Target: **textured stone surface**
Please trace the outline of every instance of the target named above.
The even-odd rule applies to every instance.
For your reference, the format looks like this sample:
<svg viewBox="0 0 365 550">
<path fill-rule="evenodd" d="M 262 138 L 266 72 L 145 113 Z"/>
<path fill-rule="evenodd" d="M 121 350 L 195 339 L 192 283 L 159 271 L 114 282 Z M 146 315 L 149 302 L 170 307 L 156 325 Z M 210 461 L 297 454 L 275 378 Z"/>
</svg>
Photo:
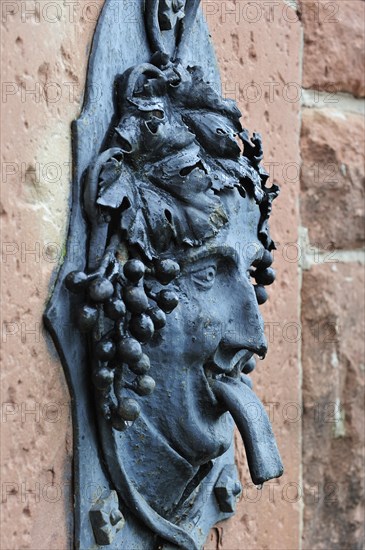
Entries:
<svg viewBox="0 0 365 550">
<path fill-rule="evenodd" d="M 335 0 L 330 2 L 313 0 L 300 0 L 300 6 L 304 31 L 303 87 L 322 90 L 332 93 L 338 91 L 348 92 L 358 97 L 365 97 L 365 60 L 364 56 L 365 36 L 364 28 L 365 12 L 365 3 L 361 0 Z"/>
<path fill-rule="evenodd" d="M 309 238 L 312 245 L 323 250 L 331 250 L 331 247 L 347 249 L 358 248 L 364 246 L 364 193 L 365 175 L 364 170 L 365 152 L 364 148 L 365 120 L 362 116 L 329 109 L 318 110 L 304 109 L 303 114 L 301 145 L 302 162 L 301 181 L 301 208 L 302 224 L 309 229 Z"/>
<path fill-rule="evenodd" d="M 2 201 L 1 210 L 2 244 L 1 272 L 2 284 L 2 388 L 1 459 L 2 465 L 1 548 L 9 550 L 27 549 L 64 550 L 71 547 L 72 519 L 72 438 L 69 396 L 60 362 L 45 339 L 42 329 L 42 315 L 49 291 L 52 273 L 61 259 L 67 228 L 71 152 L 70 123 L 79 113 L 87 62 L 87 54 L 94 26 L 95 12 L 77 16 L 72 21 L 64 3 L 58 3 L 60 19 L 56 20 L 55 3 L 36 2 L 2 2 L 2 181 Z"/>
<path fill-rule="evenodd" d="M 362 549 L 364 541 L 364 472 L 363 468 L 364 426 L 364 266 L 356 264 L 327 263 L 315 266 L 304 274 L 302 296 L 303 347 L 302 352 L 303 376 L 303 469 L 305 506 L 304 511 L 304 550 L 319 549 Z"/>
</svg>

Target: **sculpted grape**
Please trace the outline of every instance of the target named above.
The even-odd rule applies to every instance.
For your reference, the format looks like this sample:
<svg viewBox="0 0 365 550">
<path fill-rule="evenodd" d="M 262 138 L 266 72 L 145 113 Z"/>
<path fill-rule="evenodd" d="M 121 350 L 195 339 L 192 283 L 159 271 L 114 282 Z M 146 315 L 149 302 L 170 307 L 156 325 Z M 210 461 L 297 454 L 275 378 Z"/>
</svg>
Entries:
<svg viewBox="0 0 365 550">
<path fill-rule="evenodd" d="M 70 291 L 74 293 L 78 293 L 83 291 L 87 284 L 88 280 L 88 276 L 84 272 L 78 271 L 74 271 L 69 273 L 66 277 L 65 282 L 66 288 Z"/>
<path fill-rule="evenodd" d="M 104 367 L 103 368 L 95 370 L 93 374 L 93 381 L 96 388 L 100 390 L 104 390 L 108 389 L 113 382 L 114 376 L 113 371 L 110 370 Z"/>
<path fill-rule="evenodd" d="M 126 308 L 124 303 L 122 299 L 117 298 L 113 298 L 111 299 L 105 303 L 104 307 L 104 311 L 107 316 L 108 317 L 113 320 L 117 320 L 124 317 L 126 313 Z"/>
<path fill-rule="evenodd" d="M 118 353 L 120 357 L 125 363 L 130 364 L 135 364 L 141 359 L 142 355 L 142 350 L 141 346 L 139 342 L 133 338 L 126 337 L 121 340 L 118 345 Z"/>
<path fill-rule="evenodd" d="M 266 289 L 261 285 L 255 285 L 254 288 L 256 295 L 257 301 L 259 305 L 264 304 L 267 300 L 268 299 L 268 295 Z"/>
<path fill-rule="evenodd" d="M 134 315 L 131 320 L 129 324 L 129 329 L 132 335 L 136 338 L 141 342 L 146 342 L 151 339 L 154 333 L 154 325 L 151 319 L 148 315 L 144 314 Z"/>
<path fill-rule="evenodd" d="M 145 354 L 143 354 L 140 360 L 136 363 L 132 365 L 129 365 L 130 370 L 134 373 L 140 375 L 145 374 L 150 368 L 150 362 L 149 357 Z"/>
<path fill-rule="evenodd" d="M 111 298 L 114 292 L 114 288 L 111 282 L 107 278 L 99 277 L 91 282 L 88 290 L 90 296 L 93 301 L 98 302 L 103 302 Z"/>
<path fill-rule="evenodd" d="M 77 322 L 80 332 L 90 332 L 94 327 L 98 319 L 98 311 L 94 306 L 85 305 L 79 310 L 77 317 Z"/>
<path fill-rule="evenodd" d="M 147 312 L 151 319 L 154 325 L 155 330 L 159 330 L 163 328 L 166 324 L 166 316 L 164 312 L 158 307 L 154 307 L 147 310 L 149 311 Z"/>
<path fill-rule="evenodd" d="M 138 376 L 136 381 L 137 383 L 136 391 L 139 395 L 143 396 L 151 394 L 154 390 L 155 386 L 155 382 L 153 378 L 151 376 L 147 375 L 142 375 L 144 376 Z"/>
<path fill-rule="evenodd" d="M 138 314 L 142 313 L 146 311 L 148 307 L 148 299 L 143 289 L 138 287 L 128 287 L 124 293 L 124 301 L 127 308 L 130 312 Z"/>
<path fill-rule="evenodd" d="M 257 283 L 261 285 L 269 285 L 273 283 L 275 279 L 276 275 L 275 270 L 271 268 L 267 268 L 262 270 L 261 269 L 257 269 L 254 274 L 254 277 Z"/>
<path fill-rule="evenodd" d="M 262 258 L 259 260 L 255 261 L 253 265 L 254 265 L 260 268 L 260 269 L 264 269 L 271 266 L 273 262 L 273 257 L 271 253 L 267 250 L 265 248 Z"/>
<path fill-rule="evenodd" d="M 175 292 L 174 292 L 170 290 L 162 290 L 158 295 L 157 302 L 158 306 L 166 313 L 171 313 L 177 306 L 179 302 L 178 297 Z"/>
<path fill-rule="evenodd" d="M 111 339 L 105 339 L 98 342 L 95 347 L 95 352 L 99 360 L 106 361 L 113 359 L 115 355 L 116 351 L 116 347 L 114 343 Z"/>
<path fill-rule="evenodd" d="M 144 276 L 145 272 L 145 266 L 141 261 L 134 259 L 126 262 L 123 269 L 124 274 L 129 281 L 131 282 L 136 283 Z"/>
<path fill-rule="evenodd" d="M 131 398 L 127 398 L 121 400 L 119 404 L 118 411 L 119 416 L 123 418 L 124 420 L 129 421 L 135 421 L 139 417 L 140 413 L 140 407 L 136 400 Z"/>
<path fill-rule="evenodd" d="M 155 270 L 156 276 L 160 283 L 164 285 L 168 284 L 177 277 L 180 273 L 180 266 L 174 261 L 170 259 L 166 259 L 164 260 L 160 260 L 155 263 Z"/>
</svg>

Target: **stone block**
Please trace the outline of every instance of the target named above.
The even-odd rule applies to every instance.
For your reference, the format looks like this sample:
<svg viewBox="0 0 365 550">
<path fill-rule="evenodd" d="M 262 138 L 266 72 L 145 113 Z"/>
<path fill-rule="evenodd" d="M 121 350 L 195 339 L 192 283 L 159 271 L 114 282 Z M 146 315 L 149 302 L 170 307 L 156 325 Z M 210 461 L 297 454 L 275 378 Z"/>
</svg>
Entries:
<svg viewBox="0 0 365 550">
<path fill-rule="evenodd" d="M 365 2 L 357 0 L 337 0 L 329 2 L 314 0 L 301 0 L 300 7 L 304 31 L 303 85 L 305 88 L 316 89 L 329 92 L 348 92 L 358 97 L 365 97 L 365 59 L 364 55 L 365 37 L 364 30 Z"/>
<path fill-rule="evenodd" d="M 364 539 L 364 474 L 363 465 L 364 427 L 364 266 L 353 263 L 329 263 L 313 266 L 310 271 L 304 272 L 302 294 L 302 336 L 303 394 L 303 454 L 304 538 L 303 549 L 341 549 L 346 548 L 361 549 Z"/>
<path fill-rule="evenodd" d="M 301 210 L 302 224 L 309 229 L 309 239 L 312 245 L 322 250 L 362 248 L 364 244 L 364 151 L 365 121 L 362 116 L 338 111 L 334 109 L 305 109 L 303 113 L 301 143 L 302 162 L 301 177 Z"/>
</svg>

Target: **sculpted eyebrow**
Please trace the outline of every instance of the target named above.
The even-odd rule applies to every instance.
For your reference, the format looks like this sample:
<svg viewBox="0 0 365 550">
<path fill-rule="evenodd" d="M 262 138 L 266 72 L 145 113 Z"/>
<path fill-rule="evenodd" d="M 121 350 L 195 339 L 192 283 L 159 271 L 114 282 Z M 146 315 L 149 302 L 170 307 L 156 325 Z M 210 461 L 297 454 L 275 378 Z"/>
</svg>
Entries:
<svg viewBox="0 0 365 550">
<path fill-rule="evenodd" d="M 182 266 L 189 265 L 200 260 L 213 257 L 231 259 L 237 264 L 239 260 L 239 255 L 236 249 L 226 246 L 217 246 L 215 247 L 207 248 L 194 252 L 186 254 L 182 257 L 178 259 Z"/>
</svg>

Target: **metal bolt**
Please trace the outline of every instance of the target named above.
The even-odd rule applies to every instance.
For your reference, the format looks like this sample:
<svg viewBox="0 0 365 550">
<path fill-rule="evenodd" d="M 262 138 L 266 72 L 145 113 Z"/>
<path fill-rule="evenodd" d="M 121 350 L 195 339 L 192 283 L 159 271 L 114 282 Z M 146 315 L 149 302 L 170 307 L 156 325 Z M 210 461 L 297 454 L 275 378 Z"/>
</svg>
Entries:
<svg viewBox="0 0 365 550">
<path fill-rule="evenodd" d="M 238 498 L 242 491 L 242 487 L 241 484 L 237 478 L 237 471 L 235 465 L 226 465 L 222 470 L 216 483 L 214 489 L 214 491 L 220 510 L 226 513 L 234 513 L 235 511 Z"/>
<path fill-rule="evenodd" d="M 110 545 L 113 541 L 117 533 L 124 527 L 125 521 L 123 515 L 119 509 L 119 504 L 116 491 L 105 491 L 100 497 L 92 508 L 89 513 L 91 523 L 96 541 L 99 546 L 103 546 Z"/>
</svg>

